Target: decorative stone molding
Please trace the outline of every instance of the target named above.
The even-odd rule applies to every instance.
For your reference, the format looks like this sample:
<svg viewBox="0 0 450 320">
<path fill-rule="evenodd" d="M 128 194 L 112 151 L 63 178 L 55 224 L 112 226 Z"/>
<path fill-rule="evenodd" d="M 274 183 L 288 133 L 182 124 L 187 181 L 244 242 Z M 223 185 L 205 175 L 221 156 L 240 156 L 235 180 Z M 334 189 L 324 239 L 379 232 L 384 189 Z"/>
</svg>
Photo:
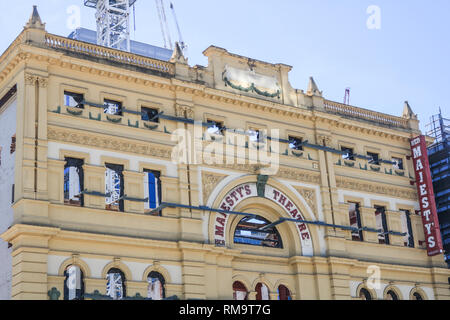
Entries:
<svg viewBox="0 0 450 320">
<path fill-rule="evenodd" d="M 202 171 L 202 178 L 203 198 L 204 203 L 206 203 L 215 187 L 224 179 L 225 179 L 226 175 L 219 174 L 210 172 L 206 172 Z"/>
<path fill-rule="evenodd" d="M 62 129 L 58 129 L 48 128 L 48 139 L 64 142 L 73 143 L 80 145 L 89 146 L 100 148 L 145 155 L 167 159 L 171 159 L 172 148 L 168 147 L 166 148 L 153 146 L 153 145 L 142 143 L 138 143 L 134 142 L 132 143 L 115 139 L 110 136 L 106 136 L 102 137 L 102 135 L 98 134 L 93 135 L 79 132 L 70 131 Z"/>
<path fill-rule="evenodd" d="M 194 119 L 194 112 L 193 108 L 189 106 L 176 104 L 175 107 L 175 113 L 177 117 L 185 118 L 190 119 Z"/>
<path fill-rule="evenodd" d="M 35 85 L 39 78 L 38 76 L 32 74 L 26 73 L 25 74 L 25 84 L 28 85 Z"/>
<path fill-rule="evenodd" d="M 303 171 L 297 169 L 287 168 L 280 168 L 276 176 L 282 178 L 304 182 L 308 182 L 318 184 L 320 184 L 320 174 L 313 174 Z"/>
<path fill-rule="evenodd" d="M 299 187 L 294 187 L 300 194 L 305 200 L 315 215 L 317 211 L 317 207 L 316 202 L 317 204 L 316 198 L 316 194 L 315 190 L 309 188 Z"/>
<path fill-rule="evenodd" d="M 317 140 L 316 140 L 318 144 L 322 144 L 320 143 L 325 142 L 325 146 L 330 146 L 331 144 L 331 140 L 332 142 L 331 136 L 327 135 L 317 135 Z"/>
<path fill-rule="evenodd" d="M 410 190 L 399 187 L 395 187 L 386 185 L 383 185 L 367 181 L 368 182 L 363 182 L 346 178 L 342 178 L 336 177 L 336 184 L 337 188 L 350 189 L 364 192 L 375 193 L 392 196 L 394 197 L 412 200 L 417 200 L 417 192 L 414 190 Z"/>
</svg>

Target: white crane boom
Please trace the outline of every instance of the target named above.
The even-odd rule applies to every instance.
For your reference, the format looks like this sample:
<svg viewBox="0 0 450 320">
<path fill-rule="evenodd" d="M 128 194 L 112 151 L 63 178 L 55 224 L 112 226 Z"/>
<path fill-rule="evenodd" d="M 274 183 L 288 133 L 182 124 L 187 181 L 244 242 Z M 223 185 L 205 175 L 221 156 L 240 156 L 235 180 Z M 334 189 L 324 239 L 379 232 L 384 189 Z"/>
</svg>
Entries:
<svg viewBox="0 0 450 320">
<path fill-rule="evenodd" d="M 167 48 L 173 50 L 173 46 L 170 35 L 170 32 L 165 12 L 163 0 L 155 0 L 156 5 L 160 22 L 163 37 L 166 50 Z"/>
<path fill-rule="evenodd" d="M 175 21 L 179 36 L 179 41 L 180 47 L 184 54 L 186 55 L 187 46 L 185 42 L 183 40 L 181 30 L 178 21 L 173 3 L 170 3 L 170 7 L 172 11 L 173 15 Z"/>
</svg>

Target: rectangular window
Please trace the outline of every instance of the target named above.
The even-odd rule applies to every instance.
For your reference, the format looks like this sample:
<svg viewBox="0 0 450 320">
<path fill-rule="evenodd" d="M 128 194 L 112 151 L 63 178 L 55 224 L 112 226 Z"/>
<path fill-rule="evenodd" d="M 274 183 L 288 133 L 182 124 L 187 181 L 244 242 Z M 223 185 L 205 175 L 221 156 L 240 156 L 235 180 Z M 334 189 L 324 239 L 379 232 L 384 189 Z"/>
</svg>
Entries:
<svg viewBox="0 0 450 320">
<path fill-rule="evenodd" d="M 341 150 L 343 153 L 342 158 L 348 160 L 355 160 L 354 155 L 353 149 L 352 148 L 342 147 L 341 146 Z"/>
<path fill-rule="evenodd" d="M 262 142 L 262 135 L 260 130 L 256 129 L 249 129 L 248 133 L 251 142 Z"/>
<path fill-rule="evenodd" d="M 370 164 L 378 165 L 380 164 L 379 159 L 379 154 L 375 153 L 367 152 L 367 156 L 370 158 L 369 163 Z"/>
<path fill-rule="evenodd" d="M 144 169 L 144 199 L 148 199 L 145 203 L 144 207 L 145 213 L 149 213 L 153 211 L 158 208 L 161 204 L 162 197 L 161 190 L 161 173 L 158 171 Z M 162 212 L 158 211 L 153 214 L 158 215 Z"/>
<path fill-rule="evenodd" d="M 394 169 L 403 170 L 404 170 L 403 161 L 403 159 L 402 158 L 392 157 L 392 162 L 396 163 L 392 166 L 394 166 Z"/>
<path fill-rule="evenodd" d="M 208 119 L 207 122 L 209 125 L 207 130 L 209 134 L 218 135 L 223 135 L 224 133 L 225 127 L 223 122 Z"/>
<path fill-rule="evenodd" d="M 123 165 L 105 164 L 106 168 L 105 177 L 105 189 L 106 199 L 105 197 L 106 210 L 117 211 L 124 212 L 124 188 Z"/>
<path fill-rule="evenodd" d="M 84 107 L 84 103 L 83 105 L 84 98 L 83 94 L 74 93 L 72 92 L 64 91 L 64 100 L 65 106 L 70 107 L 78 108 L 83 109 Z"/>
<path fill-rule="evenodd" d="M 16 150 L 16 135 L 14 134 L 11 139 L 10 153 L 13 154 Z"/>
<path fill-rule="evenodd" d="M 104 102 L 104 113 L 114 115 L 122 115 L 122 103 L 117 101 L 105 99 Z"/>
<path fill-rule="evenodd" d="M 302 138 L 292 137 L 294 136 L 289 136 L 289 148 L 293 150 L 295 150 L 302 151 L 303 149 L 302 142 Z"/>
<path fill-rule="evenodd" d="M 350 203 L 349 210 L 349 215 L 350 225 L 351 227 L 360 229 L 362 228 L 360 212 L 359 207 L 360 207 L 359 203 Z M 351 232 L 353 241 L 363 241 L 363 237 L 362 232 L 361 230 L 357 231 L 353 231 Z"/>
<path fill-rule="evenodd" d="M 65 158 L 66 163 L 64 170 L 64 202 L 66 205 L 79 206 L 83 206 L 83 197 L 82 193 L 84 189 L 84 180 L 83 167 L 84 161 L 79 159 L 71 158 Z"/>
<path fill-rule="evenodd" d="M 402 233 L 406 233 L 406 236 L 404 236 L 404 246 L 413 248 L 414 246 L 414 240 L 412 231 L 412 227 L 410 215 L 410 211 L 408 210 L 402 210 L 401 208 L 401 217 Z"/>
<path fill-rule="evenodd" d="M 141 120 L 146 121 L 154 122 L 155 123 L 159 123 L 159 119 L 158 114 L 159 116 L 159 111 L 156 109 L 155 109 L 143 107 L 141 109 Z"/>
<path fill-rule="evenodd" d="M 375 206 L 376 212 L 375 210 L 376 224 L 376 228 L 382 231 L 378 234 L 378 239 L 380 244 L 389 244 L 389 236 L 385 233 L 388 231 L 387 224 L 385 209 L 384 207 L 379 206 Z"/>
</svg>

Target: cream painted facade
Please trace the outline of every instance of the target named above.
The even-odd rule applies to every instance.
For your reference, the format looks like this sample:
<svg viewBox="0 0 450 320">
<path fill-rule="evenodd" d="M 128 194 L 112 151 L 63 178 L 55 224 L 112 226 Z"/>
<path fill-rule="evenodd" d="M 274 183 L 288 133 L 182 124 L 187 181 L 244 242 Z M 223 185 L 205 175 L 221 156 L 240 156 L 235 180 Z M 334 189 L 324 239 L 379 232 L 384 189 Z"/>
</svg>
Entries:
<svg viewBox="0 0 450 320">
<path fill-rule="evenodd" d="M 0 292 L 10 292 L 12 299 L 50 299 L 49 292 L 59 292 L 59 299 L 63 299 L 65 269 L 75 264 L 83 271 L 85 293 L 106 293 L 106 274 L 110 268 L 118 268 L 124 273 L 128 297 L 147 296 L 147 275 L 154 270 L 164 276 L 167 297 L 175 295 L 182 299 L 233 299 L 233 282 L 240 281 L 249 292 L 249 299 L 256 299 L 256 284 L 263 283 L 268 287 L 270 299 L 278 299 L 277 289 L 280 284 L 288 288 L 293 299 L 359 299 L 361 288 L 366 288 L 374 299 L 384 299 L 389 289 L 395 291 L 401 299 L 410 299 L 416 291 L 425 299 L 450 299 L 449 274 L 442 255 L 429 258 L 423 243 L 424 235 L 420 214 L 410 216 L 415 248 L 404 246 L 402 236 L 389 234 L 390 244 L 379 244 L 376 232 L 362 231 L 364 241 L 352 241 L 351 233 L 337 226 L 349 226 L 349 202 L 359 202 L 363 227 L 376 228 L 374 206 L 385 206 L 388 231 L 401 232 L 400 210 L 418 211 L 416 187 L 409 183 L 413 176 L 409 139 L 420 134 L 417 119 L 408 107 L 401 118 L 327 101 L 311 78 L 307 91 L 291 88 L 288 77 L 291 66 L 262 62 L 233 54 L 211 45 L 204 53 L 208 58 L 208 67 L 190 67 L 177 49 L 170 62 L 160 61 L 48 34 L 38 16 L 33 16 L 23 31 L 0 58 L 0 99 L 12 86 L 18 85 L 15 97 L 17 142 L 14 171 L 15 196 L 10 226 L 2 223 L 2 248 L 10 244 L 11 266 L 2 266 L 2 274 L 12 267 L 11 288 Z M 209 165 L 205 162 L 182 164 L 172 163 L 172 152 L 177 143 L 173 138 L 178 129 L 185 129 L 195 137 L 193 123 L 181 119 L 205 122 L 211 120 L 223 122 L 228 129 L 279 129 L 280 140 L 293 136 L 309 141 L 301 153 L 292 151 L 286 143 L 280 143 L 278 171 L 261 184 L 262 166 L 234 161 L 230 163 Z M 235 229 L 242 216 L 229 214 L 224 225 L 222 239 L 217 234 L 218 213 L 204 207 L 218 209 L 239 186 L 249 186 L 259 193 L 234 201 L 232 210 L 259 215 L 271 222 L 292 217 L 292 208 L 298 208 L 298 218 L 311 222 L 323 222 L 336 227 L 307 224 L 303 231 L 295 222 L 285 222 L 276 226 L 283 243 L 282 249 L 238 244 L 233 241 Z M 84 188 L 92 193 L 84 195 L 84 208 L 64 205 L 64 157 L 83 159 Z M 105 163 L 124 165 L 125 212 L 105 211 L 105 198 L 92 192 L 105 192 Z M 162 209 L 161 216 L 145 215 L 143 201 L 143 169 L 161 171 L 162 203 L 176 204 Z M 404 170 L 395 170 L 390 164 L 372 165 L 362 159 L 344 160 L 341 155 L 330 151 L 353 147 L 355 154 L 378 153 L 382 159 L 403 158 Z M 125 108 L 122 116 L 108 116 L 97 105 L 103 105 L 104 99 L 120 100 Z M 65 107 L 64 90 L 82 94 L 87 102 L 83 110 Z M 141 107 L 155 108 L 172 118 L 161 118 L 158 124 L 141 120 Z M 380 287 L 370 289 L 371 265 L 379 267 Z M 205 141 L 194 141 L 196 149 L 209 144 Z M 239 147 L 249 155 L 251 145 Z M 270 197 L 279 192 L 286 200 Z"/>
</svg>

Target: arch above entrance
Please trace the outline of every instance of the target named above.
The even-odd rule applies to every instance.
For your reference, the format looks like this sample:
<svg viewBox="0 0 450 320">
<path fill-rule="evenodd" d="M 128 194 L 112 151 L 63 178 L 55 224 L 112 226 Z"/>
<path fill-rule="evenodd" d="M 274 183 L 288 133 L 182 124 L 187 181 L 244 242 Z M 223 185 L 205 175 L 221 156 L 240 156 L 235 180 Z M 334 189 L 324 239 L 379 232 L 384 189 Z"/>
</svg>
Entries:
<svg viewBox="0 0 450 320">
<path fill-rule="evenodd" d="M 277 187 L 265 183 L 263 187 L 256 182 L 249 182 L 247 183 L 242 183 L 233 188 L 224 196 L 220 199 L 217 208 L 226 211 L 234 211 L 239 204 L 245 200 L 253 198 L 263 198 L 271 201 L 277 205 L 282 211 L 279 217 L 290 218 L 298 220 L 306 220 L 296 203 L 298 202 Z M 216 246 L 227 246 L 227 225 L 229 221 L 230 214 L 222 213 L 217 213 L 213 216 L 213 226 L 212 235 L 213 241 Z M 301 222 L 296 224 L 296 227 L 301 245 L 302 255 L 307 256 L 313 256 L 314 253 L 311 233 L 307 224 Z"/>
</svg>

